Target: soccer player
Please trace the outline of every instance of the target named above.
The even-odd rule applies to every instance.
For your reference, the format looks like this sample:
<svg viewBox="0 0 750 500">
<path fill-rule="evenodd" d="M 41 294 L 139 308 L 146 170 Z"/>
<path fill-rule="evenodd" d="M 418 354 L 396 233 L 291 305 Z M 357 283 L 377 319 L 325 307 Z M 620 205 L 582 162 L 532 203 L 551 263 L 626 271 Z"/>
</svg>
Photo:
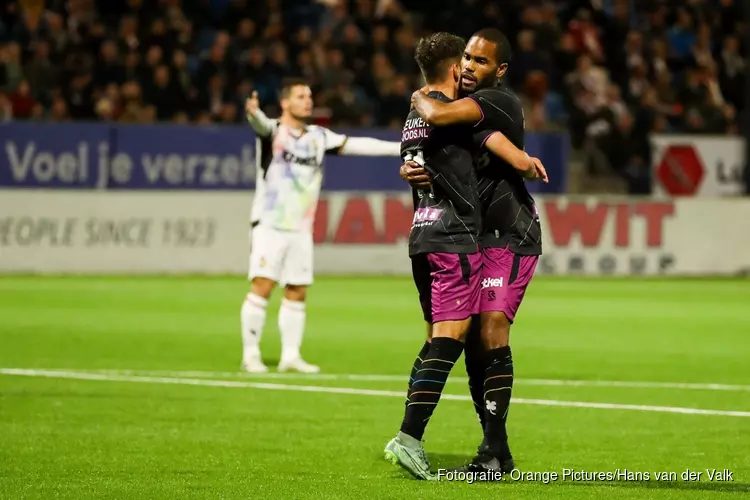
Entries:
<svg viewBox="0 0 750 500">
<path fill-rule="evenodd" d="M 414 191 L 415 213 L 408 243 L 414 278 L 428 330 L 428 339 L 416 359 L 408 389 L 405 415 L 399 434 L 387 444 L 385 451 L 386 458 L 401 465 L 418 478 L 433 479 L 421 441 L 426 426 L 439 400 L 443 388 L 451 369 L 463 350 L 463 340 L 473 316 L 478 311 L 480 283 L 478 239 L 481 226 L 479 194 L 473 156 L 478 146 L 485 143 L 487 136 L 465 125 L 435 128 L 427 125 L 414 110 L 409 115 L 403 128 L 401 148 L 403 158 L 421 164 L 432 175 L 432 186 Z M 425 93 L 441 102 L 450 102 L 456 97 L 460 62 L 465 46 L 464 39 L 448 33 L 437 33 L 418 42 L 415 58 L 427 83 Z M 534 170 L 531 159 L 507 141 L 498 148 L 508 145 L 513 151 L 507 153 L 521 159 L 523 169 Z M 498 147 L 499 135 L 489 147 L 494 151 Z"/>
<path fill-rule="evenodd" d="M 471 471 L 495 471 L 510 472 L 515 467 L 508 443 L 506 424 L 513 383 L 513 361 L 509 344 L 510 328 L 535 270 L 541 251 L 541 229 L 535 204 L 519 171 L 502 159 L 484 152 L 478 159 L 479 188 L 482 206 L 483 230 L 481 237 L 482 273 L 480 336 L 484 359 L 477 359 L 476 350 L 467 347 L 466 360 L 472 398 L 484 428 L 484 440 L 477 455 L 467 467 Z M 432 126 L 451 126 L 467 124 L 486 130 L 488 144 L 499 132 L 519 148 L 523 148 L 525 126 L 522 106 L 516 95 L 502 83 L 511 55 L 509 43 L 505 36 L 497 29 L 484 29 L 474 34 L 466 47 L 462 61 L 461 92 L 468 97 L 447 103 L 435 99 L 423 92 L 415 92 L 412 102 L 419 115 Z M 537 177 L 546 178 L 546 172 L 536 171 Z"/>
<path fill-rule="evenodd" d="M 308 287 L 313 283 L 313 242 L 312 229 L 323 176 L 323 158 L 327 154 L 378 156 L 400 156 L 400 143 L 364 137 L 349 137 L 335 133 L 326 128 L 308 124 L 313 108 L 312 91 L 304 80 L 284 81 L 280 95 L 281 115 L 280 119 L 270 119 L 260 110 L 256 91 L 246 102 L 246 115 L 257 136 L 257 179 L 251 217 L 251 249 L 249 259 L 250 290 L 241 308 L 241 328 L 243 344 L 242 370 L 258 373 L 269 371 L 261 359 L 259 344 L 265 321 L 268 300 L 275 285 L 280 282 L 285 289 L 278 318 L 282 349 L 278 370 L 317 373 L 320 367 L 304 362 L 300 353 L 306 317 L 305 303 Z"/>
</svg>

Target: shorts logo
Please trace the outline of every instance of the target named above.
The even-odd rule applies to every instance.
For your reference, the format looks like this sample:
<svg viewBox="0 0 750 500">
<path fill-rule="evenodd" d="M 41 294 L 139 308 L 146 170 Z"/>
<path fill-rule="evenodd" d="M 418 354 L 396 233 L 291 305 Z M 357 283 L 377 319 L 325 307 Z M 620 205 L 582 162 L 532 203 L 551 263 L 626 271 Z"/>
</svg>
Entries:
<svg viewBox="0 0 750 500">
<path fill-rule="evenodd" d="M 267 262 L 265 258 L 263 257 L 261 257 L 259 264 L 261 268 L 266 267 Z"/>
<path fill-rule="evenodd" d="M 496 299 L 496 294 L 494 290 L 490 290 L 488 293 L 488 301 L 495 301 Z"/>
<path fill-rule="evenodd" d="M 503 286 L 503 279 L 502 277 L 500 278 L 485 278 L 482 282 L 482 286 L 481 284 L 482 289 L 489 288 L 498 288 Z"/>
</svg>

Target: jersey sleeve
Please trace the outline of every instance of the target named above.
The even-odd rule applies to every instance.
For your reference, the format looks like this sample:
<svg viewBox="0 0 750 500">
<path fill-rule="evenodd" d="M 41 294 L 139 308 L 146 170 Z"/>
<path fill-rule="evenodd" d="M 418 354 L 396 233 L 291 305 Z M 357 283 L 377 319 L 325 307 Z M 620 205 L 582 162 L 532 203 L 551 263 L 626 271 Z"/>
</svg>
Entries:
<svg viewBox="0 0 750 500">
<path fill-rule="evenodd" d="M 264 138 L 269 138 L 275 135 L 278 129 L 280 123 L 278 119 L 270 119 L 259 109 L 255 115 L 246 115 L 247 120 L 255 131 L 257 137 Z"/>
<path fill-rule="evenodd" d="M 516 122 L 522 122 L 523 118 L 520 114 L 520 103 L 511 95 L 500 89 L 494 88 L 480 90 L 467 97 L 475 102 L 479 108 L 482 116 L 480 120 L 474 126 L 478 128 L 497 130 L 508 130 L 510 127 L 517 126 Z"/>
<path fill-rule="evenodd" d="M 325 150 L 326 154 L 333 155 L 340 154 L 343 148 L 347 141 L 347 135 L 338 134 L 326 128 L 323 128 L 323 131 L 325 143 Z"/>
<path fill-rule="evenodd" d="M 270 131 L 267 135 L 266 137 L 270 138 L 275 136 L 277 133 L 279 129 L 280 124 L 280 120 L 278 119 L 274 119 L 270 120 Z"/>
<path fill-rule="evenodd" d="M 472 145 L 475 147 L 480 148 L 484 147 L 485 144 L 492 134 L 496 132 L 496 130 L 490 129 L 486 129 L 479 127 L 475 129 L 472 135 Z"/>
</svg>

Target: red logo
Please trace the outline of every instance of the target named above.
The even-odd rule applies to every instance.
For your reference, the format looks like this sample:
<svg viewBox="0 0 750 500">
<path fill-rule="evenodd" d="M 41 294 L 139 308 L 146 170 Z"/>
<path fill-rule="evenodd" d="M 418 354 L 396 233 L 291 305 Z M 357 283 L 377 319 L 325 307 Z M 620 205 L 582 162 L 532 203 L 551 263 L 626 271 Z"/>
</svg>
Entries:
<svg viewBox="0 0 750 500">
<path fill-rule="evenodd" d="M 544 202 L 545 214 L 548 221 L 549 235 L 554 244 L 560 248 L 566 248 L 570 246 L 574 236 L 578 236 L 584 248 L 599 248 L 608 244 L 604 237 L 606 223 L 613 224 L 613 242 L 615 248 L 632 248 L 631 237 L 636 235 L 630 225 L 639 218 L 645 225 L 645 248 L 660 248 L 663 244 L 665 223 L 675 214 L 675 205 L 671 202 L 635 202 L 613 203 L 599 202 L 592 205 L 577 201 L 561 203 L 559 199 Z"/>
<path fill-rule="evenodd" d="M 413 203 L 410 197 L 402 196 L 363 196 L 330 195 L 320 200 L 317 209 L 314 227 L 314 240 L 316 244 L 324 243 L 343 244 L 392 244 L 402 241 L 408 241 L 414 216 Z"/>
<path fill-rule="evenodd" d="M 656 169 L 656 177 L 668 194 L 673 195 L 695 195 L 704 177 L 705 169 L 701 160 L 698 155 L 694 146 L 688 145 L 674 145 L 668 147 Z"/>
</svg>

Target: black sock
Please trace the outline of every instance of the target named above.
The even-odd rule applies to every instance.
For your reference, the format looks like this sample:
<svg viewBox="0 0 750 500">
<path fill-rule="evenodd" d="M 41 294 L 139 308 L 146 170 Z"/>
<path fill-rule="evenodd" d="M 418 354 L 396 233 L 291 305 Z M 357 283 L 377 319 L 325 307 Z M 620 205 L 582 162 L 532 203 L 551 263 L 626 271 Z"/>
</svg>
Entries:
<svg viewBox="0 0 750 500">
<path fill-rule="evenodd" d="M 465 342 L 464 357 L 468 379 L 469 389 L 475 411 L 477 414 L 480 424 L 483 430 L 485 422 L 483 389 L 485 374 L 485 356 L 483 355 L 480 334 L 480 325 L 478 316 L 474 316 Z"/>
<path fill-rule="evenodd" d="M 408 405 L 412 390 L 412 385 L 416 377 L 417 372 L 420 368 L 423 360 L 428 352 L 430 345 L 430 343 L 426 341 L 422 347 L 419 353 L 415 359 L 410 375 L 407 392 L 407 398 L 404 405 Z"/>
<path fill-rule="evenodd" d="M 407 405 L 404 419 L 400 430 L 411 437 L 421 441 L 427 424 L 439 400 L 451 369 L 460 356 L 463 350 L 463 342 L 447 337 L 432 338 L 428 352 L 424 357 L 420 368 L 417 372 L 413 383 L 409 401 Z"/>
<path fill-rule="evenodd" d="M 501 460 L 506 460 L 512 458 L 509 450 L 506 424 L 511 396 L 513 381 L 513 363 L 510 346 L 488 350 L 484 384 L 485 416 L 485 438 L 491 455 Z"/>
</svg>

